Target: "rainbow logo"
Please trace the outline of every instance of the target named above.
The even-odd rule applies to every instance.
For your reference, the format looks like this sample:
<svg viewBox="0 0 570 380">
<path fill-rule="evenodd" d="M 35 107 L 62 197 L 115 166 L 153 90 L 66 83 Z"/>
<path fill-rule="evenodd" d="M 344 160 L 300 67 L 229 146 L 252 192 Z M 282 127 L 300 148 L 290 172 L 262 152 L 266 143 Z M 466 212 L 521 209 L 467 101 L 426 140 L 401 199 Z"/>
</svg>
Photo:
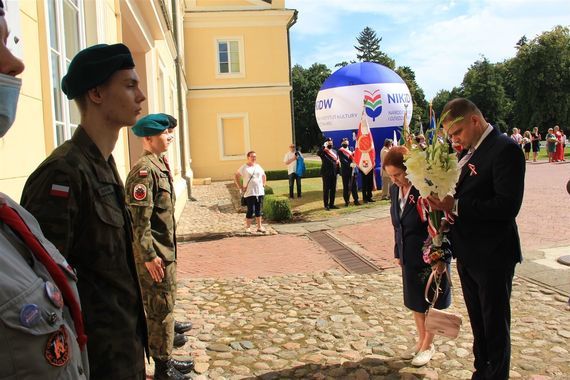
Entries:
<svg viewBox="0 0 570 380">
<path fill-rule="evenodd" d="M 365 90 L 364 102 L 367 115 L 372 118 L 373 121 L 381 114 L 382 110 L 382 101 L 380 92 L 379 88 L 373 92 Z"/>
</svg>

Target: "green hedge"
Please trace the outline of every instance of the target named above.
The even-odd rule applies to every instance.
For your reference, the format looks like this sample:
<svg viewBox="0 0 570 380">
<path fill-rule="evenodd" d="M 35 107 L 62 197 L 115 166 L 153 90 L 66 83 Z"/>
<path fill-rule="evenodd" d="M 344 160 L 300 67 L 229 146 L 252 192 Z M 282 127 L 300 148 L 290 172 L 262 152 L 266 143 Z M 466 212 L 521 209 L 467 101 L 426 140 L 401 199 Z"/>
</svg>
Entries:
<svg viewBox="0 0 570 380">
<path fill-rule="evenodd" d="M 274 191 L 272 187 L 267 185 L 265 185 L 264 188 L 265 195 L 269 195 L 274 194 Z"/>
<path fill-rule="evenodd" d="M 268 181 L 271 180 L 281 180 L 288 179 L 288 173 L 286 169 L 282 170 L 270 170 L 265 172 Z M 305 173 L 302 178 L 307 178 L 320 177 L 320 166 L 316 167 L 311 167 L 307 168 Z"/>
<path fill-rule="evenodd" d="M 282 196 L 269 195 L 264 197 L 263 206 L 263 214 L 265 218 L 270 220 L 277 221 L 289 220 L 292 216 L 292 214 L 289 200 Z"/>
</svg>

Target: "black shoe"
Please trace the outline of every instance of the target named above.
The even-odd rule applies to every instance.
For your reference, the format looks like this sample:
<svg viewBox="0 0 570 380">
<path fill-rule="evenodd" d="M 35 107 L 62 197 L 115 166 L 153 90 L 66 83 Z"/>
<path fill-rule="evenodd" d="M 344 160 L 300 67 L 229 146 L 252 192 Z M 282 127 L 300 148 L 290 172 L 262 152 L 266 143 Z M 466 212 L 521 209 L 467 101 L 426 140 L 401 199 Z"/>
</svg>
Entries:
<svg viewBox="0 0 570 380">
<path fill-rule="evenodd" d="M 290 199 L 294 199 L 294 196 L 290 195 L 289 198 Z"/>
<path fill-rule="evenodd" d="M 357 206 L 361 205 L 361 204 L 357 199 L 355 202 L 354 200 L 354 205 Z"/>
<path fill-rule="evenodd" d="M 369 201 L 367 202 L 371 202 L 371 203 L 375 202 L 375 200 L 371 198 L 367 200 Z"/>
<path fill-rule="evenodd" d="M 300 198 L 303 196 L 300 194 L 299 193 L 297 197 Z"/>
<path fill-rule="evenodd" d="M 345 202 L 345 207 L 348 207 L 349 206 L 349 202 Z"/>
<path fill-rule="evenodd" d="M 194 362 L 192 359 L 185 361 L 181 361 L 174 359 L 170 359 L 170 363 L 171 363 L 173 367 L 183 374 L 187 374 L 187 373 L 191 372 L 194 367 Z"/>
<path fill-rule="evenodd" d="M 193 325 L 192 322 L 181 322 L 175 321 L 175 324 L 174 329 L 176 333 L 181 334 L 190 330 L 191 330 Z"/>
<path fill-rule="evenodd" d="M 334 205 L 328 207 L 331 209 L 339 209 L 339 207 Z"/>
<path fill-rule="evenodd" d="M 153 380 L 184 380 L 189 379 L 174 367 L 170 360 L 167 361 L 155 360 L 155 368 Z"/>
<path fill-rule="evenodd" d="M 176 333 L 174 338 L 173 345 L 176 349 L 177 348 L 184 346 L 187 341 L 187 337 L 182 334 L 180 334 Z"/>
</svg>

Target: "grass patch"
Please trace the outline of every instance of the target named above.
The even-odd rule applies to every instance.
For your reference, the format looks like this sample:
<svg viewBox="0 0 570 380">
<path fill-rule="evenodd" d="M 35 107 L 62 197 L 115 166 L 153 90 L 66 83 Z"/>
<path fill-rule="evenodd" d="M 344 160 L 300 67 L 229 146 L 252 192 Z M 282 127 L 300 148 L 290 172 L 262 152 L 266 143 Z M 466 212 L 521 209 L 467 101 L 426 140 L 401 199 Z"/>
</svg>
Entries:
<svg viewBox="0 0 570 380">
<path fill-rule="evenodd" d="M 546 147 L 541 146 L 539 151 L 538 154 L 538 160 L 548 160 L 548 155 Z M 564 152 L 564 157 L 570 157 L 570 146 L 566 146 Z M 532 150 L 529 154 L 529 157 L 531 161 L 533 157 L 533 153 Z"/>
<path fill-rule="evenodd" d="M 289 199 L 293 213 L 293 217 L 292 221 L 310 221 L 334 218 L 336 216 L 352 213 L 366 208 L 370 208 L 389 203 L 388 201 L 378 201 L 374 203 L 363 204 L 359 206 L 350 205 L 349 207 L 344 207 L 344 200 L 342 196 L 342 181 L 339 176 L 337 183 L 337 188 L 335 200 L 335 205 L 341 208 L 334 210 L 326 211 L 323 206 L 322 187 L 322 181 L 320 177 L 317 178 L 302 178 L 302 198 Z M 267 181 L 267 184 L 272 187 L 275 195 L 280 196 L 288 197 L 289 193 L 288 180 L 275 180 L 273 181 Z M 373 191 L 374 198 L 378 198 L 378 191 Z M 361 192 L 359 192 L 359 198 L 361 198 Z M 294 189 L 296 195 L 296 186 Z"/>
</svg>

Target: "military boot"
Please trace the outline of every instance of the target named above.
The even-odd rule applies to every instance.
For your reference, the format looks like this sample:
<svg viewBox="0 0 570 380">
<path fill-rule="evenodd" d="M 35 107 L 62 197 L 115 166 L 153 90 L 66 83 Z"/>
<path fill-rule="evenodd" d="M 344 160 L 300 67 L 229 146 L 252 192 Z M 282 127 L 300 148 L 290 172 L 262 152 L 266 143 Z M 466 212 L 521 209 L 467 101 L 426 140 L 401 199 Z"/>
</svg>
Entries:
<svg viewBox="0 0 570 380">
<path fill-rule="evenodd" d="M 173 345 L 174 347 L 179 348 L 183 346 L 187 342 L 187 338 L 185 335 L 176 333 L 174 338 Z"/>
<path fill-rule="evenodd" d="M 181 334 L 190 330 L 191 330 L 193 325 L 192 322 L 181 322 L 175 321 L 175 325 L 174 329 L 176 333 Z"/>
<path fill-rule="evenodd" d="M 180 372 L 184 374 L 186 374 L 190 372 L 194 367 L 194 363 L 193 359 L 181 361 L 183 360 L 170 359 L 170 362 L 174 368 L 175 368 Z"/>
<path fill-rule="evenodd" d="M 163 360 L 154 359 L 155 363 L 154 380 L 187 380 L 188 378 L 174 367 L 170 360 L 165 361 Z"/>
</svg>

